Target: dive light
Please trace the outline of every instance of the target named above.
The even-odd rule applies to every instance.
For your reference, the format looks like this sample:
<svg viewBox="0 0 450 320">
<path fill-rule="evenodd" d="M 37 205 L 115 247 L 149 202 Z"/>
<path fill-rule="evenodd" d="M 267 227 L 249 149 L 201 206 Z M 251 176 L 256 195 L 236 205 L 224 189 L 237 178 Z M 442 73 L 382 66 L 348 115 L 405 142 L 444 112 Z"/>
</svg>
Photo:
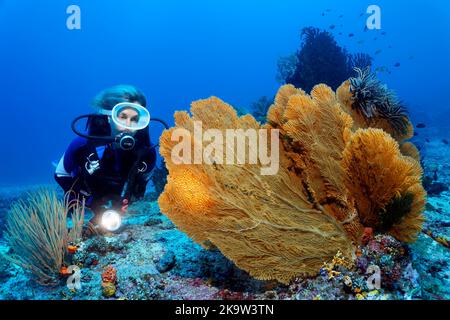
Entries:
<svg viewBox="0 0 450 320">
<path fill-rule="evenodd" d="M 120 213 L 114 210 L 110 209 L 105 211 L 102 215 L 101 220 L 101 226 L 107 230 L 111 232 L 117 231 L 121 226 L 122 222 L 122 218 Z"/>
</svg>

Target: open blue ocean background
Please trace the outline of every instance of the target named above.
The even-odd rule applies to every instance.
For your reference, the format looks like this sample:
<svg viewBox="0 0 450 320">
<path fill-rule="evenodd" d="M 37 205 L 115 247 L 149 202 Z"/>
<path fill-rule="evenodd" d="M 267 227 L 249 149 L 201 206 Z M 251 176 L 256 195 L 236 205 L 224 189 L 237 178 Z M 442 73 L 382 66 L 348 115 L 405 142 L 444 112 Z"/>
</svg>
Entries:
<svg viewBox="0 0 450 320">
<path fill-rule="evenodd" d="M 0 81 L 1 135 L 0 186 L 8 186 L 51 182 L 53 178 L 52 160 L 59 159 L 74 136 L 69 126 L 74 116 L 91 112 L 90 102 L 99 91 L 116 84 L 134 84 L 147 94 L 152 116 L 165 119 L 172 124 L 174 110 L 188 109 L 191 101 L 215 95 L 236 107 L 247 107 L 261 96 L 273 96 L 280 85 L 276 80 L 277 60 L 296 51 L 300 43 L 300 30 L 307 25 L 329 30 L 329 26 L 343 24 L 341 37 L 333 29 L 338 44 L 353 52 L 367 52 L 375 58 L 374 66 L 388 66 L 393 73 L 379 75 L 405 101 L 413 121 L 427 123 L 427 138 L 449 139 L 450 92 L 450 2 L 446 0 L 412 0 L 379 1 L 375 0 L 317 1 L 287 0 L 278 1 L 198 0 L 185 1 L 179 0 L 0 0 Z M 386 36 L 373 40 L 375 31 L 362 32 L 367 18 L 366 9 L 373 3 L 382 8 L 382 28 Z M 81 30 L 68 30 L 66 26 L 66 9 L 71 3 L 81 7 Z M 152 128 L 153 139 L 157 140 L 162 128 Z M 392 67 L 399 62 L 401 67 Z"/>
</svg>

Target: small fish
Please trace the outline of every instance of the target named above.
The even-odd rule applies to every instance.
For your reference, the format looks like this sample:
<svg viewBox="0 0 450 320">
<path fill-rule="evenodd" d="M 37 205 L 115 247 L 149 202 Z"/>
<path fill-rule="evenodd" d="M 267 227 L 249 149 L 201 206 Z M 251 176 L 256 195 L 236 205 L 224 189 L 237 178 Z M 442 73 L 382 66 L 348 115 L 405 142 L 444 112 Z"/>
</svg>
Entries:
<svg viewBox="0 0 450 320">
<path fill-rule="evenodd" d="M 325 16 L 325 13 L 322 13 L 322 17 Z"/>
<path fill-rule="evenodd" d="M 429 143 L 430 143 L 430 140 L 429 139 L 425 139 L 426 142 Z"/>
<path fill-rule="evenodd" d="M 349 37 L 354 37 L 354 35 L 355 34 L 351 33 L 350 32 Z"/>
<path fill-rule="evenodd" d="M 331 12 L 331 9 L 326 9 L 326 12 Z"/>
<path fill-rule="evenodd" d="M 330 27 L 328 27 L 332 30 L 335 29 L 335 25 L 330 25 Z"/>
<path fill-rule="evenodd" d="M 342 35 L 342 32 L 339 32 L 339 35 Z"/>
<path fill-rule="evenodd" d="M 358 16 L 362 17 L 364 14 L 365 13 L 362 13 Z"/>
<path fill-rule="evenodd" d="M 381 35 L 386 35 L 386 32 L 384 30 L 382 33 L 381 31 Z"/>
<path fill-rule="evenodd" d="M 369 31 L 368 30 L 367 26 L 365 26 L 363 30 L 365 32 Z"/>
<path fill-rule="evenodd" d="M 364 42 L 364 40 L 361 40 L 356 43 L 360 44 L 363 44 Z"/>
<path fill-rule="evenodd" d="M 388 48 L 391 49 L 392 49 L 392 45 L 389 45 Z"/>
<path fill-rule="evenodd" d="M 375 37 L 374 40 L 375 41 L 379 38 Z"/>
<path fill-rule="evenodd" d="M 377 51 L 376 49 L 375 55 L 377 55 L 381 53 L 382 51 L 383 50 L 379 49 Z"/>
<path fill-rule="evenodd" d="M 407 59 L 412 60 L 415 58 L 413 56 L 408 56 L 410 57 Z"/>
<path fill-rule="evenodd" d="M 418 132 L 414 132 L 414 136 L 418 136 L 420 134 Z"/>
<path fill-rule="evenodd" d="M 442 142 L 447 145 L 449 144 L 448 140 L 444 139 L 442 139 Z"/>
<path fill-rule="evenodd" d="M 420 123 L 416 125 L 416 129 L 417 128 L 421 129 L 426 128 L 426 124 L 422 123 Z"/>
<path fill-rule="evenodd" d="M 342 15 L 339 15 L 339 18 L 343 18 L 344 15 L 340 14 Z"/>
<path fill-rule="evenodd" d="M 399 67 L 402 65 L 398 62 L 394 64 L 394 67 Z"/>
</svg>

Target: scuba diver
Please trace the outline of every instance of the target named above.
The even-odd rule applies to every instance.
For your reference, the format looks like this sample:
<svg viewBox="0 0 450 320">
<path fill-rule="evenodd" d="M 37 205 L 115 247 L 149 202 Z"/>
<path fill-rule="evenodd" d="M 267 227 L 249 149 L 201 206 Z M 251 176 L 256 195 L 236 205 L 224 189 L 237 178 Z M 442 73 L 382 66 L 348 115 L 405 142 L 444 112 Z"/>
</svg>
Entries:
<svg viewBox="0 0 450 320">
<path fill-rule="evenodd" d="M 91 228 L 102 228 L 112 231 L 120 226 L 121 215 L 125 213 L 128 204 L 132 201 L 143 197 L 153 168 L 156 162 L 156 145 L 151 144 L 149 129 L 150 120 L 160 122 L 168 129 L 167 123 L 158 119 L 151 119 L 146 106 L 147 102 L 143 93 L 133 86 L 125 85 L 120 85 L 102 91 L 94 100 L 93 106 L 96 110 L 95 114 L 81 115 L 72 122 L 72 129 L 78 136 L 71 143 L 57 165 L 55 173 L 55 179 L 69 197 L 85 200 L 85 206 L 93 212 L 94 217 L 91 221 Z M 76 127 L 80 119 L 86 119 L 86 129 L 82 132 Z M 109 218 L 109 226 L 104 225 L 103 220 L 108 214 L 112 214 Z"/>
</svg>

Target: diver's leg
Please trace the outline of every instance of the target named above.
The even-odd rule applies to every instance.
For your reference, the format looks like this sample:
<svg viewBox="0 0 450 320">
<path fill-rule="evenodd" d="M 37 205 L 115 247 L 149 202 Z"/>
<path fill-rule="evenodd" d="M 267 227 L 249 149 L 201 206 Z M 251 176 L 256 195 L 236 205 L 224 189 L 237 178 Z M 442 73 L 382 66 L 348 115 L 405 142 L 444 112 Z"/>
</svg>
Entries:
<svg viewBox="0 0 450 320">
<path fill-rule="evenodd" d="M 66 176 L 59 176 L 56 174 L 54 174 L 54 178 L 55 180 L 63 190 L 65 194 L 70 191 L 74 189 L 73 188 L 76 183 L 76 179 L 72 177 Z"/>
</svg>

